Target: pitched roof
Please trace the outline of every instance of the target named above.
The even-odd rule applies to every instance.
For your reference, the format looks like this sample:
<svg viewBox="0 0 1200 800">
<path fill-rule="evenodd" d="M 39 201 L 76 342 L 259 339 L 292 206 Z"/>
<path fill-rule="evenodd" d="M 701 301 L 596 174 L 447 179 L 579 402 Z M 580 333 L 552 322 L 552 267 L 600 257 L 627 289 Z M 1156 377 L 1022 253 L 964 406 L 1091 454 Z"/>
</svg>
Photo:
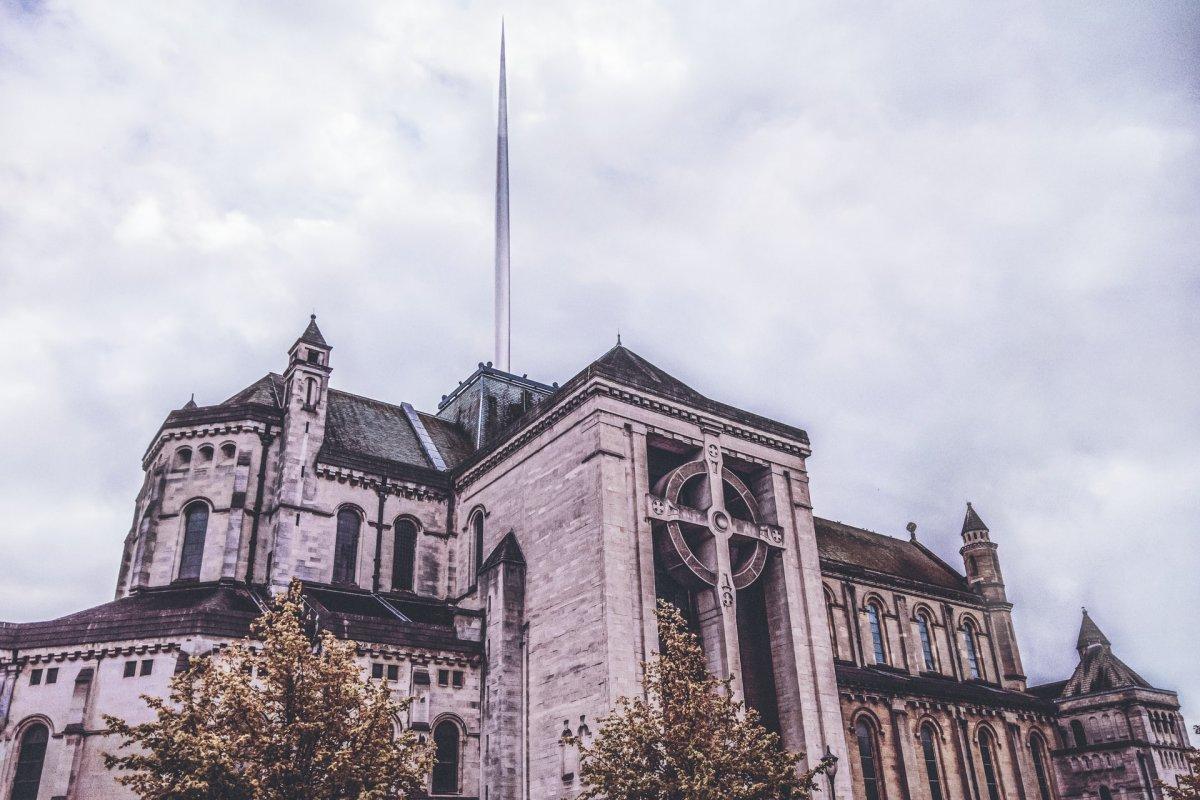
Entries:
<svg viewBox="0 0 1200 800">
<path fill-rule="evenodd" d="M 1082 650 L 1092 645 L 1111 645 L 1111 643 L 1091 618 L 1086 609 L 1083 609 L 1081 625 L 1077 640 L 1076 649 Z"/>
<path fill-rule="evenodd" d="M 247 403 L 259 403 L 279 408 L 283 407 L 284 381 L 282 375 L 271 372 L 219 404 L 221 406 L 228 406 L 241 405 Z"/>
<path fill-rule="evenodd" d="M 310 344 L 327 349 L 331 349 L 324 338 L 319 328 L 316 323 L 316 315 L 312 314 L 308 325 L 297 341 L 299 343 L 305 343 Z"/>
<path fill-rule="evenodd" d="M 346 455 L 433 469 L 433 464 L 426 455 L 416 433 L 401 406 L 382 402 L 331 389 L 328 394 L 325 437 L 318 459 Z"/>
<path fill-rule="evenodd" d="M 962 529 L 962 533 L 977 531 L 988 531 L 988 528 L 974 509 L 972 503 L 968 502 Z"/>
<path fill-rule="evenodd" d="M 425 426 L 435 446 L 449 468 L 452 469 L 474 453 L 474 447 L 467 433 L 455 423 L 430 414 L 417 411 L 417 415 Z"/>
<path fill-rule="evenodd" d="M 259 615 L 260 609 L 244 586 L 209 583 L 148 590 L 52 620 L 24 623 L 0 623 L 0 645 L 7 649 L 23 649 L 59 646 L 82 647 L 90 644 L 177 636 L 200 635 L 238 637 L 246 635 L 251 621 Z"/>
<path fill-rule="evenodd" d="M 1063 686 L 1059 696 L 1068 697 L 1125 688 L 1155 688 L 1114 654 L 1109 641 L 1090 617 L 1085 608 L 1077 643 L 1081 659 L 1071 676 Z"/>
<path fill-rule="evenodd" d="M 510 530 L 497 545 L 481 566 L 479 571 L 484 572 L 502 563 L 510 563 L 525 567 L 526 562 L 514 532 Z"/>
<path fill-rule="evenodd" d="M 617 382 L 727 418 L 758 429 L 808 444 L 808 435 L 804 430 L 710 399 L 619 343 L 594 361 L 580 373 L 569 381 L 568 385 L 597 376 L 606 377 Z"/>
<path fill-rule="evenodd" d="M 249 634 L 251 622 L 261 614 L 261 596 L 256 599 L 245 585 L 220 582 L 153 588 L 54 620 L 26 623 L 0 623 L 0 648 L 9 649 L 63 647 L 82 648 L 92 644 L 199 635 L 239 639 Z M 340 637 L 368 643 L 391 644 L 475 653 L 479 651 L 480 643 L 457 638 L 454 621 L 458 608 L 438 601 L 376 595 L 362 590 L 343 590 L 305 584 L 304 593 L 319 611 L 321 627 Z"/>
<path fill-rule="evenodd" d="M 863 570 L 903 579 L 959 593 L 969 593 L 969 587 L 964 577 L 917 541 L 894 538 L 831 520 L 814 518 L 819 553 L 823 564 L 835 565 L 845 571 Z"/>
</svg>

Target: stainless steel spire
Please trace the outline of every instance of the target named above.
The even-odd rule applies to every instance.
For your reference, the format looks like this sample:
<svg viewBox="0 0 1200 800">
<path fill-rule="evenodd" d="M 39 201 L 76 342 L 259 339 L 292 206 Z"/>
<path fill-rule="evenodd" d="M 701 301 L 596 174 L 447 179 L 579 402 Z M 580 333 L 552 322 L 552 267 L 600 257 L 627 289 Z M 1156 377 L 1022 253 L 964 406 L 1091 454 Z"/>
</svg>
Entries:
<svg viewBox="0 0 1200 800">
<path fill-rule="evenodd" d="M 502 22 L 500 65 L 496 177 L 495 222 L 495 347 L 494 366 L 506 372 L 510 371 L 511 341 L 510 318 L 511 313 L 510 290 L 509 203 L 508 141 L 504 27 Z"/>
</svg>

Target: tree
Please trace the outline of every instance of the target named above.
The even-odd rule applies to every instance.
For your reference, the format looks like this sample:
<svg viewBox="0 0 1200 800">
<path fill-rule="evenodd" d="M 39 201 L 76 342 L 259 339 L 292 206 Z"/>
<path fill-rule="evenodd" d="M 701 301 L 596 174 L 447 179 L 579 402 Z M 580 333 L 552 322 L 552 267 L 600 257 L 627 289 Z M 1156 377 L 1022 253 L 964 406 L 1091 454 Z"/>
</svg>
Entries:
<svg viewBox="0 0 1200 800">
<path fill-rule="evenodd" d="M 757 712 L 730 698 L 731 677 L 721 681 L 709 674 L 701 647 L 674 606 L 660 600 L 657 609 L 661 653 L 643 665 L 646 699 L 621 697 L 614 712 L 605 719 L 591 747 L 575 738 L 571 741 L 581 749 L 581 777 L 584 787 L 580 800 L 782 800 L 808 797 L 815 786 L 814 778 L 832 765 L 832 760 L 824 761 L 811 771 L 798 770 L 801 755 L 784 751 L 778 736 L 762 727 Z"/>
<path fill-rule="evenodd" d="M 1200 750 L 1192 749 L 1187 755 L 1191 774 L 1178 776 L 1178 785 L 1171 786 L 1161 782 L 1159 784 L 1170 800 L 1200 800 Z"/>
<path fill-rule="evenodd" d="M 137 726 L 107 715 L 108 732 L 120 737 L 122 754 L 105 754 L 106 767 L 123 773 L 116 778 L 144 800 L 401 800 L 420 794 L 433 761 L 432 748 L 410 731 L 397 732 L 397 720 L 412 700 L 393 701 L 387 684 L 367 682 L 354 658 L 355 645 L 323 632 L 315 642 L 305 632 L 300 583 L 296 582 L 252 626 L 252 638 L 218 654 L 199 659 L 173 678 L 168 698 L 143 697 L 155 718 Z"/>
</svg>

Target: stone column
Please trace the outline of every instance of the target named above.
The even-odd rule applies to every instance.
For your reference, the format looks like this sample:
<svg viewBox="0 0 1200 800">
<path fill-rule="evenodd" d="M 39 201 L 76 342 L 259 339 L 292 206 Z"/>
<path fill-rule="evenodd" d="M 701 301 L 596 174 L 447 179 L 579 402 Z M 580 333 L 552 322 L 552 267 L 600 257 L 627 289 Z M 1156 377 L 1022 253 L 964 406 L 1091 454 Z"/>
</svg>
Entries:
<svg viewBox="0 0 1200 800">
<path fill-rule="evenodd" d="M 922 779 L 923 773 L 920 760 L 914 749 L 914 738 L 907 709 L 902 700 L 893 700 L 890 707 L 896 751 L 897 761 L 901 768 L 899 777 L 904 800 L 929 800 L 926 781 Z"/>
</svg>

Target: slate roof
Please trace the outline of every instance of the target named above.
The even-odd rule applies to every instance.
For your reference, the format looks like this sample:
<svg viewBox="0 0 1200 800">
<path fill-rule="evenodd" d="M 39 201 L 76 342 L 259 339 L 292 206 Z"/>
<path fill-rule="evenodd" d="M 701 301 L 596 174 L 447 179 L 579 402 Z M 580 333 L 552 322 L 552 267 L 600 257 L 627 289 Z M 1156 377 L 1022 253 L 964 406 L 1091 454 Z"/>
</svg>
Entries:
<svg viewBox="0 0 1200 800">
<path fill-rule="evenodd" d="M 977 531 L 989 531 L 988 527 L 981 519 L 973 507 L 972 503 L 968 502 L 966 512 L 962 529 L 962 533 Z"/>
<path fill-rule="evenodd" d="M 484 572 L 502 563 L 510 563 L 525 567 L 526 562 L 514 532 L 510 530 L 501 540 L 482 564 L 479 571 Z"/>
<path fill-rule="evenodd" d="M 362 456 L 383 461 L 389 461 L 432 469 L 433 465 L 425 453 L 417 436 L 402 407 L 330 389 L 328 399 L 325 437 L 319 458 L 340 455 Z"/>
<path fill-rule="evenodd" d="M 259 403 L 281 409 L 283 408 L 284 380 L 281 374 L 271 372 L 219 404 L 219 406 L 234 406 L 249 403 Z"/>
<path fill-rule="evenodd" d="M 565 384 L 564 388 L 583 383 L 595 376 L 605 377 L 628 386 L 646 391 L 669 400 L 673 400 L 754 428 L 808 444 L 810 439 L 804 430 L 710 399 L 619 343 L 597 359 Z"/>
<path fill-rule="evenodd" d="M 371 399 L 330 388 L 327 403 L 326 435 L 317 460 L 340 466 L 378 471 L 389 476 L 426 481 L 438 485 L 445 485 L 448 479 L 435 468 L 402 406 Z M 283 377 L 276 373 L 269 373 L 216 406 L 198 410 L 212 414 L 224 409 L 231 411 L 251 406 L 267 406 L 281 412 L 286 389 Z M 454 424 L 431 415 L 417 412 L 447 466 L 451 469 L 473 452 L 469 437 Z"/>
<path fill-rule="evenodd" d="M 1111 645 L 1111 643 L 1091 618 L 1086 609 L 1083 609 L 1083 616 L 1076 646 L 1077 650 L 1082 650 L 1091 645 L 1099 644 L 1102 645 Z"/>
<path fill-rule="evenodd" d="M 818 548 L 823 568 L 828 567 L 845 572 L 868 572 L 911 581 L 960 594 L 970 594 L 968 583 L 963 576 L 918 542 L 894 538 L 842 523 L 815 517 Z"/>
<path fill-rule="evenodd" d="M 63 646 L 78 648 L 95 643 L 117 642 L 141 639 L 199 635 L 242 637 L 248 632 L 250 623 L 261 611 L 244 586 L 209 583 L 147 590 L 53 620 L 25 623 L 0 623 L 0 648 L 21 649 Z"/>
<path fill-rule="evenodd" d="M 260 615 L 262 596 L 256 599 L 244 584 L 219 582 L 153 588 L 54 620 L 25 623 L 0 622 L 0 648 L 7 650 L 59 647 L 81 648 L 95 644 L 198 635 L 241 639 L 249 634 L 251 622 Z M 372 644 L 385 644 L 477 654 L 480 643 L 457 638 L 454 621 L 458 608 L 441 602 L 400 595 L 377 595 L 361 590 L 345 590 L 319 585 L 305 585 L 304 594 L 319 615 L 321 627 L 339 637 Z"/>
<path fill-rule="evenodd" d="M 327 349 L 331 349 L 324 338 L 316 323 L 316 315 L 312 314 L 308 325 L 297 341 L 310 344 Z"/>
<path fill-rule="evenodd" d="M 839 689 L 854 687 L 900 695 L 926 697 L 953 702 L 962 702 L 1035 711 L 1050 715 L 1055 713 L 1055 707 L 1052 702 L 1031 693 L 1015 691 L 973 681 L 962 682 L 954 679 L 911 674 L 872 667 L 859 667 L 839 661 L 835 666 L 836 678 Z"/>
<path fill-rule="evenodd" d="M 426 428 L 438 451 L 449 468 L 452 469 L 474 454 L 474 448 L 470 438 L 457 424 L 433 415 L 418 411 L 417 414 Z"/>
<path fill-rule="evenodd" d="M 1084 609 L 1080 631 L 1077 641 L 1081 659 L 1071 676 L 1062 687 L 1060 697 L 1068 697 L 1126 688 L 1155 688 L 1114 654 L 1109 641 Z"/>
</svg>

